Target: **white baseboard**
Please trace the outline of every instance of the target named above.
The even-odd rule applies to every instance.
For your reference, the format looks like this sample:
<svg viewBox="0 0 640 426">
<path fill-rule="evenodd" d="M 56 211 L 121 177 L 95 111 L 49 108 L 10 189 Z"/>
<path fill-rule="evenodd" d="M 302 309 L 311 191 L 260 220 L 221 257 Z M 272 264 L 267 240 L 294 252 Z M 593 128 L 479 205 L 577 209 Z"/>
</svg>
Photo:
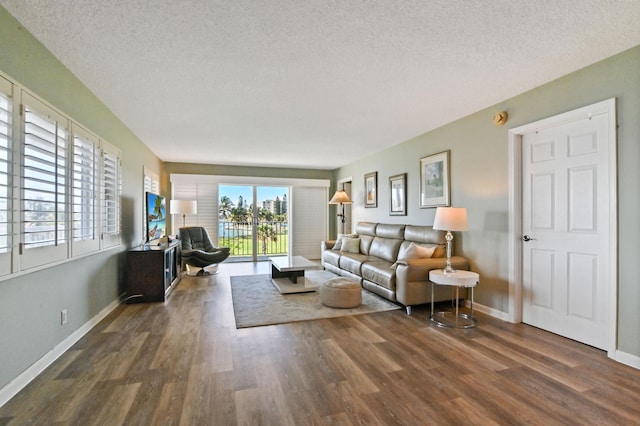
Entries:
<svg viewBox="0 0 640 426">
<path fill-rule="evenodd" d="M 640 357 L 635 355 L 630 354 L 617 350 L 616 350 L 612 359 L 623 364 L 627 365 L 636 369 L 640 369 Z"/>
<path fill-rule="evenodd" d="M 42 357 L 35 362 L 22 373 L 10 382 L 0 390 L 0 408 L 5 404 L 48 367 L 87 333 L 118 306 L 120 305 L 120 297 L 111 303 L 86 323 L 54 347 Z"/>
<path fill-rule="evenodd" d="M 474 302 L 474 310 L 488 315 L 501 320 L 508 322 L 508 313 L 499 310 Z M 465 299 L 465 305 L 470 308 L 470 301 L 467 299 Z"/>
</svg>

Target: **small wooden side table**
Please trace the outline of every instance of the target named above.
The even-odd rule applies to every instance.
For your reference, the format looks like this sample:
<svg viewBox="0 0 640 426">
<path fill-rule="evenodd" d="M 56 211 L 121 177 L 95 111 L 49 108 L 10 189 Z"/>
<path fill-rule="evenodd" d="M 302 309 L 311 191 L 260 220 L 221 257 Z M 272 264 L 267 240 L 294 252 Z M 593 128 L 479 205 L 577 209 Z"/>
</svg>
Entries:
<svg viewBox="0 0 640 426">
<path fill-rule="evenodd" d="M 429 274 L 429 279 L 431 283 L 431 309 L 430 320 L 440 327 L 463 328 L 472 328 L 477 326 L 477 321 L 473 316 L 474 287 L 479 283 L 479 274 L 470 271 L 458 270 L 452 273 L 446 273 L 442 270 L 431 270 Z M 434 291 L 435 285 L 444 285 L 456 287 L 455 315 L 447 311 L 434 312 Z M 459 288 L 471 288 L 471 301 L 469 314 L 459 312 Z"/>
</svg>

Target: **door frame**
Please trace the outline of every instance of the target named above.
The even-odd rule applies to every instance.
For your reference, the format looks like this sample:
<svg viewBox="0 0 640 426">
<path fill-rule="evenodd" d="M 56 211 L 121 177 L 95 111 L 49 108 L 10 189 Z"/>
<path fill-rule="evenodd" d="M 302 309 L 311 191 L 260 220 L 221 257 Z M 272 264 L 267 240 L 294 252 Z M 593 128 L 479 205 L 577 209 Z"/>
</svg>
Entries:
<svg viewBox="0 0 640 426">
<path fill-rule="evenodd" d="M 618 295 L 618 274 L 617 213 L 618 209 L 617 196 L 617 138 L 616 99 L 613 98 L 517 127 L 509 130 L 508 137 L 509 177 L 508 216 L 508 264 L 509 268 L 508 303 L 508 320 L 513 323 L 522 323 L 522 306 L 523 292 L 522 269 L 522 256 L 523 252 L 521 239 L 523 226 L 522 221 L 523 210 L 522 187 L 522 147 L 523 135 L 538 129 L 548 128 L 594 115 L 608 112 L 609 122 L 609 189 L 610 195 L 609 216 L 609 278 L 609 293 L 608 356 L 614 359 L 617 346 Z"/>
</svg>

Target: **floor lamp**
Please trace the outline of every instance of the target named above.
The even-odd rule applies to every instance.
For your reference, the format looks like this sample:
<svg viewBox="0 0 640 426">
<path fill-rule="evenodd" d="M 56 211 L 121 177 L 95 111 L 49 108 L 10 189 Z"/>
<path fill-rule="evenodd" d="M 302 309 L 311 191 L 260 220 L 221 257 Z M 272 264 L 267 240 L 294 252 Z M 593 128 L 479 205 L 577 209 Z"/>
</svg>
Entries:
<svg viewBox="0 0 640 426">
<path fill-rule="evenodd" d="M 170 214 L 181 214 L 183 218 L 183 227 L 186 227 L 186 214 L 197 214 L 197 201 L 193 200 L 170 200 Z"/>
<path fill-rule="evenodd" d="M 347 194 L 344 190 L 337 190 L 331 199 L 328 204 L 333 205 L 337 205 L 341 206 L 341 211 L 338 212 L 337 217 L 341 218 L 343 229 L 345 222 L 345 209 L 344 204 L 352 204 L 352 202 Z"/>
<path fill-rule="evenodd" d="M 468 229 L 466 208 L 442 207 L 438 207 L 436 211 L 433 227 L 434 230 L 442 230 L 447 231 L 445 238 L 446 240 L 446 245 L 447 257 L 446 266 L 443 271 L 446 273 L 454 273 L 455 269 L 452 268 L 451 261 L 453 236 L 451 231 L 464 231 Z"/>
</svg>

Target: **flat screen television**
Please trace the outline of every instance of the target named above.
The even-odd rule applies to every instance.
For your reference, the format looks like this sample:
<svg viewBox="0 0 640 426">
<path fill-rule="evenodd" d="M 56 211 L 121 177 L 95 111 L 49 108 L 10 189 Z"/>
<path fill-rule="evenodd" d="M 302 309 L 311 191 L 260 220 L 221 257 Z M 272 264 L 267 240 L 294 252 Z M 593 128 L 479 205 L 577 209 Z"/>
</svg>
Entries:
<svg viewBox="0 0 640 426">
<path fill-rule="evenodd" d="M 165 197 L 154 193 L 146 192 L 146 210 L 147 232 L 147 242 L 153 242 L 160 239 L 166 233 L 166 202 Z"/>
</svg>

